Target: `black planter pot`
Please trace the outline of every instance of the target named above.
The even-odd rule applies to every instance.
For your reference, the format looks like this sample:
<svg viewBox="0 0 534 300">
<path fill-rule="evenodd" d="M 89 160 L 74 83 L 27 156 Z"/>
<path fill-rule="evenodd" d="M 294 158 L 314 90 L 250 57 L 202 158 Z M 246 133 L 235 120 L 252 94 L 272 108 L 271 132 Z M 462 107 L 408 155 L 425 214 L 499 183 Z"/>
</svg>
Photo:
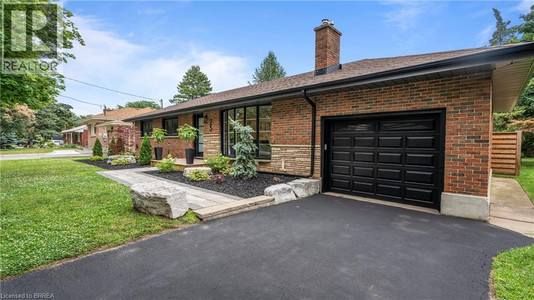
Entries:
<svg viewBox="0 0 534 300">
<path fill-rule="evenodd" d="M 155 155 L 155 159 L 158 160 L 162 160 L 163 152 L 163 148 L 161 147 L 155 147 L 154 149 Z"/>
<path fill-rule="evenodd" d="M 194 163 L 195 149 L 185 149 L 186 155 L 186 164 L 192 164 Z"/>
</svg>

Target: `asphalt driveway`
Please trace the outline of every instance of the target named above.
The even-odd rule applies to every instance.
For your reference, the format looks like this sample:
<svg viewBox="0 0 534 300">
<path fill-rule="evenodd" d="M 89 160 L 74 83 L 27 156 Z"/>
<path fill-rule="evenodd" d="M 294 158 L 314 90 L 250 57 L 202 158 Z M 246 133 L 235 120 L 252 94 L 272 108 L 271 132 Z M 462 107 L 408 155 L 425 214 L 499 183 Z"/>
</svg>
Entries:
<svg viewBox="0 0 534 300">
<path fill-rule="evenodd" d="M 54 299 L 244 299 L 269 298 L 353 299 L 484 299 L 488 297 L 488 280 L 492 257 L 503 250 L 534 243 L 533 239 L 480 222 L 429 214 L 328 196 L 321 195 L 221 219 L 185 229 L 167 233 L 113 250 L 99 253 L 74 261 L 24 275 L 2 282 L 1 295 L 29 293 L 54 293 Z"/>
</svg>

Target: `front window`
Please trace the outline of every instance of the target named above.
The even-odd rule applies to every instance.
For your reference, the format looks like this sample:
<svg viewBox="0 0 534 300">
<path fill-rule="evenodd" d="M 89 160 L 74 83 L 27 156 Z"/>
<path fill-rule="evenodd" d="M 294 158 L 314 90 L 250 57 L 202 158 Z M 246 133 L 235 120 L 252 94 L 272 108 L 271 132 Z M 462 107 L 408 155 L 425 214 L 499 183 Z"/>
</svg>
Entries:
<svg viewBox="0 0 534 300">
<path fill-rule="evenodd" d="M 168 136 L 177 136 L 178 122 L 178 118 L 177 116 L 172 118 L 166 119 L 163 120 L 163 129 L 166 130 L 167 137 Z"/>
<path fill-rule="evenodd" d="M 152 121 L 141 121 L 141 136 L 144 136 L 145 134 L 146 133 L 149 137 L 151 134 L 153 129 L 152 125 Z"/>
<path fill-rule="evenodd" d="M 257 158 L 271 158 L 271 105 L 264 105 L 262 106 L 253 106 L 238 108 L 227 110 L 222 113 L 223 122 L 222 151 L 224 155 L 235 157 L 235 151 L 233 147 L 238 140 L 238 138 L 233 128 L 230 123 L 230 119 L 236 120 L 242 124 L 250 126 L 253 130 L 252 134 L 258 149 L 256 153 Z"/>
<path fill-rule="evenodd" d="M 96 124 L 92 124 L 94 125 L 91 125 L 93 130 L 92 131 L 92 135 L 96 135 L 97 127 L 96 129 Z"/>
</svg>

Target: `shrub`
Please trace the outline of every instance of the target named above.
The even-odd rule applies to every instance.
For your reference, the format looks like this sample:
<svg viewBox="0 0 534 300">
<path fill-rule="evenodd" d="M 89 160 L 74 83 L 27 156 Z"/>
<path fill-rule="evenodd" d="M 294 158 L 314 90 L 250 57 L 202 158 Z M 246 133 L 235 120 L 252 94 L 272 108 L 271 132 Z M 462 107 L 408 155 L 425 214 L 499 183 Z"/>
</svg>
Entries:
<svg viewBox="0 0 534 300">
<path fill-rule="evenodd" d="M 114 154 L 115 144 L 115 139 L 113 136 L 108 146 L 108 156 L 114 155 L 115 153 Z"/>
<path fill-rule="evenodd" d="M 148 165 L 152 159 L 152 147 L 150 143 L 150 141 L 146 132 L 142 142 L 140 150 L 140 154 L 139 156 L 138 163 L 142 165 Z"/>
<path fill-rule="evenodd" d="M 225 178 L 224 174 L 219 173 L 214 175 L 213 176 L 212 178 L 216 184 L 222 184 L 220 183 L 224 182 Z"/>
<path fill-rule="evenodd" d="M 534 157 L 534 132 L 525 132 L 525 130 L 522 134 L 522 156 L 525 157 Z"/>
<path fill-rule="evenodd" d="M 228 168 L 221 170 L 221 173 L 225 175 L 230 175 L 233 171 L 233 167 L 228 167 Z"/>
<path fill-rule="evenodd" d="M 255 143 L 252 135 L 253 129 L 249 126 L 244 126 L 238 122 L 234 120 L 230 120 L 231 123 L 236 132 L 239 141 L 233 147 L 236 151 L 236 159 L 232 166 L 233 170 L 231 171 L 230 175 L 237 178 L 245 179 L 249 179 L 257 176 L 257 172 L 256 169 L 257 163 L 254 158 L 256 153 L 257 147 Z"/>
<path fill-rule="evenodd" d="M 211 168 L 214 173 L 218 173 L 227 169 L 228 169 L 229 165 L 230 158 L 223 156 L 220 152 L 219 154 L 215 156 L 211 156 L 206 159 L 205 162 L 206 165 Z"/>
<path fill-rule="evenodd" d="M 166 135 L 166 130 L 158 128 L 154 128 L 152 132 L 151 136 L 154 140 L 156 144 L 160 144 L 164 139 Z"/>
<path fill-rule="evenodd" d="M 174 160 L 170 154 L 165 158 L 163 159 L 159 162 L 156 165 L 160 172 L 166 173 L 174 171 Z"/>
<path fill-rule="evenodd" d="M 128 158 L 115 158 L 111 163 L 112 166 L 125 165 L 129 165 L 130 163 L 130 159 Z"/>
<path fill-rule="evenodd" d="M 76 149 L 80 147 L 75 144 L 64 144 L 59 146 L 60 148 L 71 149 Z"/>
<path fill-rule="evenodd" d="M 196 139 L 197 138 L 198 130 L 194 127 L 188 124 L 185 124 L 179 128 L 178 129 L 178 134 L 179 138 L 184 140 L 187 141 L 192 141 Z"/>
<path fill-rule="evenodd" d="M 53 148 L 57 146 L 52 142 L 49 142 L 46 144 L 48 146 L 46 147 Z"/>
<path fill-rule="evenodd" d="M 13 144 L 14 144 L 17 142 L 15 133 L 7 133 L 4 132 L 0 133 L 0 148 L 3 149 L 11 149 Z"/>
<path fill-rule="evenodd" d="M 88 159 L 91 161 L 101 161 L 105 160 L 105 158 L 100 156 L 92 156 Z"/>
<path fill-rule="evenodd" d="M 194 170 L 189 173 L 189 178 L 194 181 L 205 181 L 210 179 L 212 177 L 204 170 Z"/>
<path fill-rule="evenodd" d="M 94 145 L 93 148 L 93 156 L 101 156 L 102 158 L 103 154 L 102 145 L 99 139 L 97 137 Z"/>
</svg>

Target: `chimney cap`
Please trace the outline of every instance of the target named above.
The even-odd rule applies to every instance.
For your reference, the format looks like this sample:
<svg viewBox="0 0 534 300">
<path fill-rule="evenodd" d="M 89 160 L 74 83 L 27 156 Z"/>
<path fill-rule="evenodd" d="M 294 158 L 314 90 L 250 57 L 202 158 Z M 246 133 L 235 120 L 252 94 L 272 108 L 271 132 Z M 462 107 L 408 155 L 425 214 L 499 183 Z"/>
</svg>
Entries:
<svg viewBox="0 0 534 300">
<path fill-rule="evenodd" d="M 322 25 L 328 25 L 332 26 L 334 25 L 334 21 L 332 20 L 326 19 L 322 19 Z"/>
</svg>

